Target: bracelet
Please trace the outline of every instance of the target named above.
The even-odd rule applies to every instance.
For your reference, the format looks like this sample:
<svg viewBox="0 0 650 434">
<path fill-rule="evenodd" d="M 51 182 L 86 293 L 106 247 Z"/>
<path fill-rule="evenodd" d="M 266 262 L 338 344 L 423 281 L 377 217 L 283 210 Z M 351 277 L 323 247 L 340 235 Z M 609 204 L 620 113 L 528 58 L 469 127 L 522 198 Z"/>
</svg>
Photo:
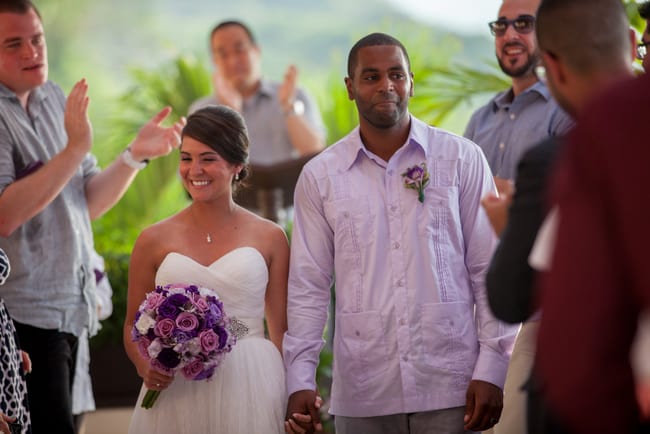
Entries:
<svg viewBox="0 0 650 434">
<path fill-rule="evenodd" d="M 305 106 L 303 102 L 300 100 L 295 100 L 288 109 L 283 111 L 285 117 L 290 116 L 301 116 L 303 115 L 305 110 Z"/>
<path fill-rule="evenodd" d="M 149 162 L 148 158 L 141 161 L 135 160 L 132 155 L 130 148 L 127 147 L 121 154 L 122 160 L 125 164 L 134 169 L 140 170 L 145 168 Z"/>
</svg>

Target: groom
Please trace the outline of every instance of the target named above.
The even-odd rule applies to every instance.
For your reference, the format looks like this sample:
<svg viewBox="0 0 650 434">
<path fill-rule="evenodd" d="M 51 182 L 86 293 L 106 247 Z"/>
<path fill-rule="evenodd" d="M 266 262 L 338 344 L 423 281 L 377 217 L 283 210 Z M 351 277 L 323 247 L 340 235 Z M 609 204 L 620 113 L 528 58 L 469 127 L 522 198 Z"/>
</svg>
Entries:
<svg viewBox="0 0 650 434">
<path fill-rule="evenodd" d="M 297 432 L 297 414 L 310 414 L 316 431 L 322 429 L 315 403 L 315 376 L 330 299 L 330 285 L 336 282 L 336 312 L 331 410 L 338 433 L 405 433 L 429 430 L 449 434 L 486 430 L 497 422 L 501 413 L 503 384 L 516 329 L 499 322 L 489 312 L 483 278 L 496 241 L 488 221 L 480 206 L 480 198 L 495 188 L 489 168 L 479 148 L 468 140 L 429 126 L 408 114 L 408 102 L 413 93 L 413 76 L 408 55 L 401 42 L 388 35 L 374 32 L 358 41 L 349 52 L 346 87 L 359 112 L 360 126 L 307 164 L 296 186 L 288 303 L 288 327 L 283 344 L 288 389 L 287 432 Z"/>
</svg>

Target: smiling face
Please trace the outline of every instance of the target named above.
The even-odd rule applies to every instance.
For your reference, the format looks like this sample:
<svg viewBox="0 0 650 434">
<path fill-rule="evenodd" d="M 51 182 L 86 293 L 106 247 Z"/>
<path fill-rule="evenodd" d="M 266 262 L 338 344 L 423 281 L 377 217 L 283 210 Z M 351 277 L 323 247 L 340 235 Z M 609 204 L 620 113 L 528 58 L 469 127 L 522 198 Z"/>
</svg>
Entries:
<svg viewBox="0 0 650 434">
<path fill-rule="evenodd" d="M 13 91 L 23 103 L 27 101 L 30 91 L 43 84 L 47 79 L 48 74 L 47 53 L 45 39 L 41 20 L 32 8 L 26 14 L 9 13 L 0 13 L 0 82 Z"/>
<path fill-rule="evenodd" d="M 502 36 L 495 36 L 495 47 L 497 60 L 503 72 L 511 77 L 516 78 L 534 75 L 534 68 L 539 64 L 539 55 L 534 31 L 526 34 L 517 32 L 513 26 L 509 25 Z M 498 14 L 498 19 L 512 20 L 525 15 L 535 16 L 539 4 L 539 0 L 504 0 Z"/>
<path fill-rule="evenodd" d="M 189 136 L 185 136 L 181 144 L 180 153 L 179 173 L 185 188 L 194 200 L 210 201 L 224 197 L 230 198 L 232 194 L 232 182 L 235 175 L 241 170 L 242 166 L 227 162 L 222 156 L 207 145 Z"/>
<path fill-rule="evenodd" d="M 408 125 L 408 102 L 413 93 L 413 85 L 412 74 L 409 70 L 408 63 L 400 47 L 395 45 L 378 45 L 364 47 L 359 49 L 353 75 L 345 79 L 349 98 L 355 101 L 359 112 L 360 123 L 369 125 L 379 129 L 387 129 L 399 125 Z"/>
</svg>

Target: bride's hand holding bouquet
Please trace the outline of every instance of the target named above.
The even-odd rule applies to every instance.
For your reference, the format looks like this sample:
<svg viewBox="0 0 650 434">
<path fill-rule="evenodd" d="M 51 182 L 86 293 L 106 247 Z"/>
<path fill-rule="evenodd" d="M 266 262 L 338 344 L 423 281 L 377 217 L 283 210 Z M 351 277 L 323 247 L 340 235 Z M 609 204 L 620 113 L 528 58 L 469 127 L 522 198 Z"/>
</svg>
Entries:
<svg viewBox="0 0 650 434">
<path fill-rule="evenodd" d="M 176 372 L 180 371 L 185 378 L 192 380 L 202 380 L 210 378 L 225 356 L 236 343 L 239 326 L 238 321 L 227 316 L 216 293 L 210 289 L 187 284 L 171 284 L 163 287 L 159 286 L 147 295 L 136 313 L 132 331 L 132 340 L 137 343 L 137 349 L 149 366 L 139 365 L 138 370 L 149 390 L 145 395 L 141 405 L 145 408 L 151 408 L 162 390 L 170 385 Z"/>
</svg>

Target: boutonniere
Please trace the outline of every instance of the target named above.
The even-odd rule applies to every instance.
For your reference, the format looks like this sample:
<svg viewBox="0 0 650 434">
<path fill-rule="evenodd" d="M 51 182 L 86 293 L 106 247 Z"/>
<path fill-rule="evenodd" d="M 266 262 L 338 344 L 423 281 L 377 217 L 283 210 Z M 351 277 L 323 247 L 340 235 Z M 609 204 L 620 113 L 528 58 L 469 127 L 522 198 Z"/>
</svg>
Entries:
<svg viewBox="0 0 650 434">
<path fill-rule="evenodd" d="M 423 162 L 417 165 L 407 168 L 405 172 L 400 175 L 404 178 L 404 186 L 407 188 L 417 190 L 418 194 L 418 199 L 422 204 L 424 200 L 424 190 L 429 182 L 429 173 L 427 170 L 426 163 Z"/>
</svg>

